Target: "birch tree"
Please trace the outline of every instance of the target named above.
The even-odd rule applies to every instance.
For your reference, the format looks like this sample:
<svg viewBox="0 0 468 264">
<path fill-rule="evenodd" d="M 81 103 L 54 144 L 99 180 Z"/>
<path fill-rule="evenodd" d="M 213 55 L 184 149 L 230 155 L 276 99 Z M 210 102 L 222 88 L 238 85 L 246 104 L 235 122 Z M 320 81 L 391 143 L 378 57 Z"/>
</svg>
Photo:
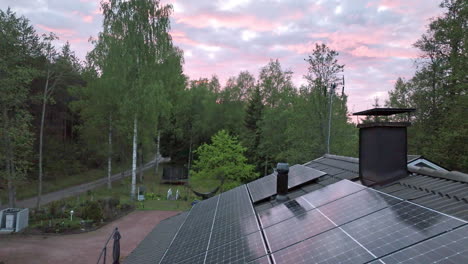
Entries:
<svg viewBox="0 0 468 264">
<path fill-rule="evenodd" d="M 38 189 L 37 202 L 36 206 L 39 210 L 41 199 L 42 194 L 43 172 L 43 150 L 44 128 L 46 110 L 46 106 L 56 86 L 57 82 L 60 78 L 59 76 L 54 76 L 57 74 L 62 74 L 60 73 L 54 72 L 51 68 L 57 56 L 57 53 L 52 45 L 52 41 L 59 39 L 52 32 L 48 35 L 44 35 L 46 72 L 44 88 L 42 98 L 42 107 L 40 124 L 39 141 L 39 150 Z"/>
<path fill-rule="evenodd" d="M 158 114 L 165 105 L 164 101 L 165 93 L 162 80 L 156 69 L 163 64 L 173 49 L 171 40 L 168 33 L 169 27 L 169 16 L 173 7 L 169 5 L 161 5 L 157 0 L 148 0 L 140 1 L 134 0 L 126 1 L 112 0 L 107 2 L 102 2 L 101 6 L 104 16 L 103 31 L 99 36 L 99 42 L 106 50 L 102 72 L 116 80 L 122 92 L 118 104 L 118 111 L 124 122 L 131 128 L 132 148 L 132 176 L 131 197 L 135 198 L 136 188 L 137 147 L 138 141 L 143 143 L 154 136 L 156 128 Z"/>
</svg>

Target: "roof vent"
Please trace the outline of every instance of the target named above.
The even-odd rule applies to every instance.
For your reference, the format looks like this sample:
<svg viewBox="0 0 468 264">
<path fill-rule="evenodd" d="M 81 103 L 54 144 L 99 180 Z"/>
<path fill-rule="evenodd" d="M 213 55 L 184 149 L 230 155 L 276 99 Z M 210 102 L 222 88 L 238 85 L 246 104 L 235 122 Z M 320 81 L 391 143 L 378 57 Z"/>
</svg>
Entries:
<svg viewBox="0 0 468 264">
<path fill-rule="evenodd" d="M 407 165 L 407 128 L 411 124 L 408 122 L 396 122 L 380 121 L 375 117 L 375 121 L 358 125 L 359 131 L 359 174 L 361 182 L 366 186 L 379 185 L 385 184 L 404 177 L 408 176 Z M 356 113 L 352 115 L 379 116 L 388 116 L 396 114 L 409 113 L 415 111 L 415 109 L 403 108 L 376 108 Z"/>
<path fill-rule="evenodd" d="M 288 190 L 288 179 L 289 167 L 288 163 L 278 163 L 276 168 L 277 174 L 277 193 L 276 200 L 279 201 L 284 201 L 288 200 L 287 194 Z"/>
</svg>

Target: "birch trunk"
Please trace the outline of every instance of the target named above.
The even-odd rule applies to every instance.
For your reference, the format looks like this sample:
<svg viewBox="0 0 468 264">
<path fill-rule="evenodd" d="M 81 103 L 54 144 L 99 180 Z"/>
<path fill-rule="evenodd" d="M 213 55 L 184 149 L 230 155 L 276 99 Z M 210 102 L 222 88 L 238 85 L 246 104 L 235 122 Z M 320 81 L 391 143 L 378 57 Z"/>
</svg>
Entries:
<svg viewBox="0 0 468 264">
<path fill-rule="evenodd" d="M 140 183 L 143 183 L 143 151 L 142 144 L 140 144 L 139 149 L 139 179 Z"/>
<path fill-rule="evenodd" d="M 155 163 L 155 175 L 157 175 L 159 166 L 160 150 L 160 131 L 158 131 L 157 142 L 156 156 Z"/>
<path fill-rule="evenodd" d="M 112 116 L 110 113 L 109 117 L 109 121 L 108 140 L 108 178 L 107 185 L 108 189 L 111 189 L 112 187 L 111 179 L 112 167 Z"/>
<path fill-rule="evenodd" d="M 131 198 L 134 199 L 135 198 L 136 188 L 136 176 L 137 156 L 137 118 L 135 114 L 134 121 L 133 141 L 133 148 L 132 167 L 132 179 L 131 194 Z"/>
<path fill-rule="evenodd" d="M 45 118 L 46 107 L 47 99 L 47 95 L 49 87 L 49 82 L 50 72 L 48 69 L 46 81 L 44 89 L 43 100 L 42 111 L 40 128 L 39 145 L 39 165 L 38 186 L 38 191 L 36 209 L 40 209 L 41 198 L 42 194 L 42 190 L 43 168 L 43 137 Z"/>
</svg>

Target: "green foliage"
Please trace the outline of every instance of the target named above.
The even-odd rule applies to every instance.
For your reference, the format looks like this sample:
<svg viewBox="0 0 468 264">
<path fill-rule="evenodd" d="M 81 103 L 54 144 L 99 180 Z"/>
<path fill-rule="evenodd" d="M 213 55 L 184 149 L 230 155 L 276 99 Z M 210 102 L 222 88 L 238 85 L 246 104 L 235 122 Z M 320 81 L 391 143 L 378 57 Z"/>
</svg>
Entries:
<svg viewBox="0 0 468 264">
<path fill-rule="evenodd" d="M 81 208 L 80 217 L 83 219 L 88 220 L 92 220 L 96 223 L 102 220 L 103 218 L 103 212 L 101 206 L 98 201 L 87 201 L 83 207 Z"/>
<path fill-rule="evenodd" d="M 468 101 L 467 97 L 468 89 L 466 74 L 468 70 L 468 29 L 465 24 L 468 19 L 468 4 L 461 0 L 444 0 L 440 6 L 445 9 L 444 15 L 435 19 L 430 23 L 427 32 L 413 45 L 422 51 L 422 56 L 417 61 L 417 69 L 415 75 L 408 81 L 398 79 L 393 90 L 389 92 L 389 99 L 386 103 L 387 106 L 396 107 L 412 107 L 418 109 L 410 120 L 414 124 L 409 129 L 409 152 L 416 154 L 420 154 L 451 169 L 468 171 L 468 141 L 466 137 L 468 130 L 466 123 Z M 394 118 L 398 120 L 408 121 L 408 117 L 403 116 Z"/>
<path fill-rule="evenodd" d="M 202 181 L 215 179 L 220 181 L 224 180 L 223 189 L 227 190 L 235 187 L 239 185 L 250 181 L 256 178 L 256 174 L 253 170 L 253 166 L 248 164 L 244 153 L 246 149 L 240 145 L 236 138 L 229 135 L 225 130 L 221 130 L 212 137 L 212 144 L 202 144 L 196 151 L 197 158 L 194 162 L 193 170 L 191 172 L 191 180 L 198 181 Z"/>
<path fill-rule="evenodd" d="M 31 156 L 33 144 L 33 136 L 30 125 L 32 117 L 27 106 L 30 94 L 30 86 L 31 82 L 38 73 L 34 66 L 40 55 L 41 44 L 37 35 L 27 19 L 23 17 L 18 18 L 9 8 L 6 12 L 0 10 L 0 38 L 1 40 L 0 51 L 0 168 L 1 166 L 0 177 L 8 181 L 9 201 L 9 206 L 13 206 L 15 198 L 15 185 L 25 178 L 31 167 Z"/>
</svg>

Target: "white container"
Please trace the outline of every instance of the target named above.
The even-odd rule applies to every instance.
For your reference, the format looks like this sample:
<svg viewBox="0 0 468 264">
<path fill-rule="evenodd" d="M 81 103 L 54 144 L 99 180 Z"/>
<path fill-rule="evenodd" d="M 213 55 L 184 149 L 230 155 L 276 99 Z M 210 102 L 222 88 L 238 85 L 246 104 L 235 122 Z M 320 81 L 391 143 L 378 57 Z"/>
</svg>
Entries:
<svg viewBox="0 0 468 264">
<path fill-rule="evenodd" d="M 11 214 L 7 215 L 6 216 L 6 222 L 5 229 L 11 230 L 14 229 L 14 217 L 15 219 L 14 215 L 9 215 Z"/>
</svg>

